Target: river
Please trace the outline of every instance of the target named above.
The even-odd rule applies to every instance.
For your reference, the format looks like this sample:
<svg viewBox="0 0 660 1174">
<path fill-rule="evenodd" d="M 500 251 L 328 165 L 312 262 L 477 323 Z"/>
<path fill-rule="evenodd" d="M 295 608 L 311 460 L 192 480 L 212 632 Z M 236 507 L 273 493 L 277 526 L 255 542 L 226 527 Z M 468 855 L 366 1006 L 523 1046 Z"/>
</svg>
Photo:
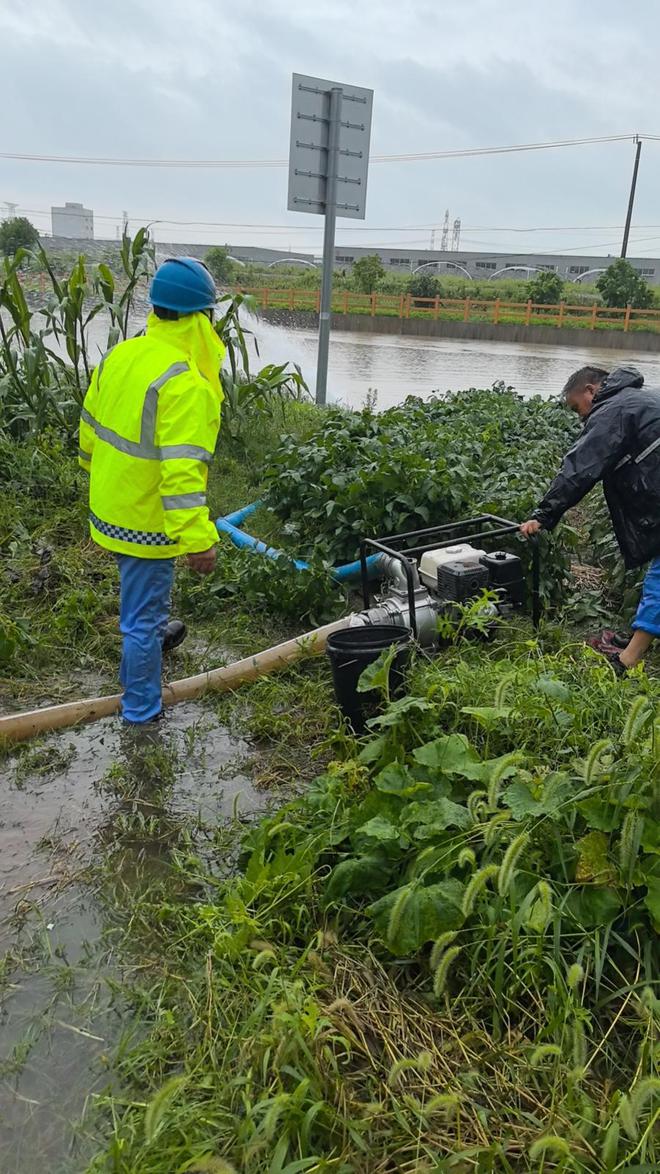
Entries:
<svg viewBox="0 0 660 1174">
<path fill-rule="evenodd" d="M 389 335 L 369 335 L 335 332 L 331 335 L 328 386 L 328 399 L 352 407 L 362 407 L 370 390 L 376 393 L 376 407 L 383 409 L 395 405 L 411 394 L 425 398 L 434 392 L 488 386 L 499 380 L 511 385 L 523 396 L 558 394 L 569 375 L 579 367 L 588 363 L 611 369 L 617 366 L 633 364 L 640 369 L 648 383 L 660 385 L 660 354 L 600 349 L 595 345 L 588 349 L 540 344 L 400 337 Z M 250 323 L 258 336 L 261 361 L 282 363 L 287 360 L 298 363 L 310 387 L 314 387 L 316 359 L 316 334 L 309 331 L 284 328 L 261 321 Z"/>
<path fill-rule="evenodd" d="M 660 354 L 597 348 L 597 338 L 593 347 L 583 348 L 526 343 L 423 338 L 333 331 L 330 342 L 328 386 L 328 401 L 352 408 L 362 408 L 368 396 L 374 397 L 377 410 L 394 406 L 411 394 L 425 398 L 435 393 L 477 387 L 487 387 L 500 380 L 513 386 L 523 397 L 557 395 L 571 373 L 588 362 L 607 369 L 632 363 L 642 371 L 648 383 L 660 385 Z M 315 385 L 317 336 L 313 330 L 282 327 L 245 313 L 243 325 L 250 335 L 251 368 L 255 370 L 267 363 L 297 363 L 313 393 Z M 95 363 L 107 346 L 108 323 L 104 315 L 97 316 L 87 328 L 91 359 Z M 147 306 L 142 313 L 135 313 L 130 320 L 130 331 L 137 334 L 144 326 Z M 63 348 L 50 338 L 49 345 L 64 354 Z"/>
</svg>

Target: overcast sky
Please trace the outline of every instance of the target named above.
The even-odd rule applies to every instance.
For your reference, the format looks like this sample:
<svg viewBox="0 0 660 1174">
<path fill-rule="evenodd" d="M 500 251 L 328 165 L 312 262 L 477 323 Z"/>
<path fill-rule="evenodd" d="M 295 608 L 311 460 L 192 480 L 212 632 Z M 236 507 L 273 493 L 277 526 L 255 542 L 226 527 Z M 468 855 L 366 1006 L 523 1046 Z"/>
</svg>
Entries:
<svg viewBox="0 0 660 1174">
<path fill-rule="evenodd" d="M 3 115 L 0 148 L 3 152 L 135 158 L 284 159 L 288 152 L 291 73 L 297 71 L 374 88 L 372 153 L 387 154 L 445 150 L 639 132 L 660 134 L 659 6 L 656 0 L 552 0 L 237 0 L 34 0 L 19 7 L 14 0 L 0 0 L 0 81 Z M 616 253 L 624 220 L 634 149 L 629 142 L 503 156 L 370 165 L 366 222 L 338 221 L 338 243 L 429 246 L 431 226 L 442 224 L 445 208 L 462 219 L 464 248 Z M 319 252 L 322 220 L 286 212 L 287 168 L 192 170 L 99 167 L 0 159 L 0 201 L 12 201 L 41 228 L 50 229 L 49 205 L 78 200 L 94 210 L 96 237 L 113 237 L 125 208 L 133 226 L 147 220 L 217 222 L 220 228 L 170 224 L 156 226 L 156 239 L 265 244 Z M 660 142 L 643 146 L 631 255 L 660 256 Z M 519 234 L 518 228 L 546 230 Z"/>
</svg>

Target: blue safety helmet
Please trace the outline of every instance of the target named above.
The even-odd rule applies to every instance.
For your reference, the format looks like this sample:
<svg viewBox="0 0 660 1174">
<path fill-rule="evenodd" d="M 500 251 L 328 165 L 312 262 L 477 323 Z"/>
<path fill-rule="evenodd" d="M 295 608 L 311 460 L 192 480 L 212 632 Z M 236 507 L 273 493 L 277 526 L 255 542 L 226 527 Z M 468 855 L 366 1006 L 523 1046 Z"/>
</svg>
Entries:
<svg viewBox="0 0 660 1174">
<path fill-rule="evenodd" d="M 152 305 L 174 311 L 183 315 L 214 308 L 217 296 L 213 278 L 207 267 L 200 260 L 183 256 L 165 260 L 156 271 L 150 285 L 149 298 Z"/>
</svg>

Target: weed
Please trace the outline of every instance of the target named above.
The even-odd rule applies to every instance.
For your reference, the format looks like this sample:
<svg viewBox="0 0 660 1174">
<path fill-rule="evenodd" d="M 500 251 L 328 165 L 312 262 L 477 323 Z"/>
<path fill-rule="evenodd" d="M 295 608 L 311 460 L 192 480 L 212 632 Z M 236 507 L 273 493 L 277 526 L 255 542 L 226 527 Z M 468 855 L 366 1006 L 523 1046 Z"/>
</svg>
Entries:
<svg viewBox="0 0 660 1174">
<path fill-rule="evenodd" d="M 66 771 L 76 757 L 76 750 L 72 744 L 62 748 L 58 743 L 51 742 L 44 744 L 37 743 L 20 746 L 16 753 L 16 762 L 14 774 L 14 782 L 17 787 L 22 787 L 27 779 L 31 777 L 46 777 L 62 774 Z"/>
<path fill-rule="evenodd" d="M 181 899 L 143 898 L 137 920 L 160 961 L 138 994 L 147 1022 L 143 1039 L 117 1058 L 122 1094 L 108 1092 L 97 1108 L 111 1116 L 113 1139 L 91 1170 L 143 1174 L 216 1160 L 259 1172 L 279 1168 L 391 1170 L 437 1169 L 437 1154 L 460 1154 L 466 1170 L 602 1170 L 602 1163 L 655 1162 L 656 1067 L 660 1001 L 652 991 L 657 976 L 656 812 L 654 727 L 640 721 L 640 697 L 655 710 L 660 697 L 652 681 L 617 682 L 607 666 L 587 654 L 544 655 L 535 643 L 518 647 L 454 650 L 441 662 L 417 665 L 411 686 L 420 708 L 393 701 L 360 748 L 349 740 L 336 747 L 342 755 L 301 798 L 246 832 L 242 873 L 221 883 L 213 880 L 199 862 L 180 873 Z M 253 691 L 252 721 L 280 739 L 274 683 Z M 588 838 L 595 831 L 603 836 L 607 877 Z M 506 699 L 506 718 L 481 722 L 480 715 Z M 148 1145 L 144 1142 L 145 1113 L 158 1120 Z M 499 835 L 486 835 L 493 818 L 491 793 Z M 194 903 L 185 896 L 186 883 L 196 887 Z M 123 949 L 141 951 L 134 936 Z"/>
</svg>

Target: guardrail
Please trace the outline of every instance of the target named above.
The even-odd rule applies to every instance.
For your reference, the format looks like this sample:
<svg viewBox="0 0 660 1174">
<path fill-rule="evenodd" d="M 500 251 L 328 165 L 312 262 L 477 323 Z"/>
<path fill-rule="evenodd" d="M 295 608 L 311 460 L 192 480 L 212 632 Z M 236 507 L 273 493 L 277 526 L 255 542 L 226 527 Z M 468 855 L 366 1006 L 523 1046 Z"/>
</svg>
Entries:
<svg viewBox="0 0 660 1174">
<path fill-rule="evenodd" d="M 410 294 L 390 295 L 381 293 L 363 294 L 339 289 L 333 294 L 332 307 L 334 313 L 395 317 L 402 319 L 425 318 L 437 321 L 454 321 L 504 324 L 540 325 L 554 327 L 619 330 L 625 331 L 660 330 L 660 309 L 613 308 L 594 305 L 573 305 L 563 302 L 553 305 L 545 305 L 532 302 L 508 302 L 499 298 L 488 300 L 467 298 L 454 299 L 437 296 L 433 298 L 416 297 Z M 285 309 L 320 313 L 320 291 L 292 288 L 279 290 L 266 287 L 239 287 L 240 292 L 253 296 L 261 309 Z"/>
</svg>

